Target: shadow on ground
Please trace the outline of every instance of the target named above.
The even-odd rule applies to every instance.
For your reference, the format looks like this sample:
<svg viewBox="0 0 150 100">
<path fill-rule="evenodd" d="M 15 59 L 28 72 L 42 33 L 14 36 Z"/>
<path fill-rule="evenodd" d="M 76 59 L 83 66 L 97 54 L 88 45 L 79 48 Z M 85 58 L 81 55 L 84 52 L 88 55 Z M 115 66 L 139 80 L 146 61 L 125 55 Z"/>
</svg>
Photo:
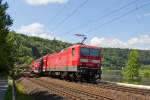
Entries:
<svg viewBox="0 0 150 100">
<path fill-rule="evenodd" d="M 59 96 L 55 94 L 50 93 L 46 91 L 39 91 L 41 92 L 36 92 L 29 94 L 17 93 L 17 100 L 67 100 L 63 97 Z"/>
<path fill-rule="evenodd" d="M 33 100 L 64 100 L 64 98 L 55 94 L 52 94 L 45 91 L 41 91 L 43 92 L 36 92 L 32 94 Z"/>
</svg>

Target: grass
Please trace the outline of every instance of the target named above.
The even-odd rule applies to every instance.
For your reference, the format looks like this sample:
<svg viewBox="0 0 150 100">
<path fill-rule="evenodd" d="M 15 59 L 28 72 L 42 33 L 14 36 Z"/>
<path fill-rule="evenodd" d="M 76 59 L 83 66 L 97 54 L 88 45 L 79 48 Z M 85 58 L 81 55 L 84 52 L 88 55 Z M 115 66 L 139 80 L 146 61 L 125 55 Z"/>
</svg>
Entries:
<svg viewBox="0 0 150 100">
<path fill-rule="evenodd" d="M 109 70 L 111 69 L 108 70 L 104 69 L 106 70 L 102 70 L 102 74 L 107 75 L 117 75 L 122 76 L 121 70 Z"/>
<path fill-rule="evenodd" d="M 7 89 L 7 91 L 5 95 L 4 100 L 12 100 L 12 86 L 9 85 Z"/>
<path fill-rule="evenodd" d="M 16 100 L 32 100 L 32 97 L 26 93 L 25 88 L 22 84 L 18 83 L 16 86 L 17 90 L 17 95 Z"/>
<path fill-rule="evenodd" d="M 5 95 L 4 100 L 12 100 L 12 80 L 9 79 L 8 82 L 8 87 Z"/>
<path fill-rule="evenodd" d="M 140 76 L 146 78 L 150 78 L 150 69 L 140 69 L 139 74 L 140 72 Z"/>
</svg>

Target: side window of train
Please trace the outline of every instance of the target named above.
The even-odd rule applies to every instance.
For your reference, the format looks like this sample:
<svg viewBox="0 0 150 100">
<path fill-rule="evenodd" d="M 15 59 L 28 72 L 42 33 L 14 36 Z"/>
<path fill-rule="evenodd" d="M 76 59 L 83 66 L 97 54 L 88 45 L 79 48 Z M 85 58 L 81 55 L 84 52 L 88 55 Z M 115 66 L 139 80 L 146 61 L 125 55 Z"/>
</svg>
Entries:
<svg viewBox="0 0 150 100">
<path fill-rule="evenodd" d="M 75 54 L 75 48 L 72 48 L 72 56 L 76 55 Z"/>
</svg>

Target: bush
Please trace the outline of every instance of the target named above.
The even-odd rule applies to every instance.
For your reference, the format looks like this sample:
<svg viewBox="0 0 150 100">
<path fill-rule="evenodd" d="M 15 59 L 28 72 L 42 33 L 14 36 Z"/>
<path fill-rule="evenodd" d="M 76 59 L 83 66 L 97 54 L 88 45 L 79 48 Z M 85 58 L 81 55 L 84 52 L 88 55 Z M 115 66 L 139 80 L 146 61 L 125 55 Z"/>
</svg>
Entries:
<svg viewBox="0 0 150 100">
<path fill-rule="evenodd" d="M 149 78 L 150 77 L 150 73 L 148 72 L 144 72 L 143 75 L 144 77 Z"/>
</svg>

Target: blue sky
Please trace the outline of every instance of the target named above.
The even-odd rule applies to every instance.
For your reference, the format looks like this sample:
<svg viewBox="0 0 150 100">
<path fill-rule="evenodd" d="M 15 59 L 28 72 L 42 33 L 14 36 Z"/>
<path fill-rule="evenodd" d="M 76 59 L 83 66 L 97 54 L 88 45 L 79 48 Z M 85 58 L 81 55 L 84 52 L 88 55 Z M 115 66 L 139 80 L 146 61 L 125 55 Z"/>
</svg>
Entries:
<svg viewBox="0 0 150 100">
<path fill-rule="evenodd" d="M 150 49 L 150 4 L 140 9 L 138 9 L 140 6 L 150 3 L 150 0 L 87 0 L 86 4 L 79 9 L 78 9 L 76 13 L 73 13 L 71 17 L 68 17 L 62 24 L 61 22 L 86 0 L 7 0 L 9 7 L 8 12 L 14 21 L 14 23 L 11 29 L 17 32 L 25 34 L 31 36 L 38 36 L 43 38 L 52 39 L 55 37 L 58 39 L 74 43 L 79 41 L 79 38 L 74 36 L 75 33 L 81 34 L 85 34 L 88 38 L 86 42 L 88 44 L 105 47 L 110 47 L 131 48 L 146 49 Z M 126 15 L 110 23 L 108 22 L 122 15 Z M 136 9 L 136 11 L 129 14 L 125 14 L 132 9 Z M 116 10 L 126 5 L 129 4 L 125 9 Z"/>
</svg>

